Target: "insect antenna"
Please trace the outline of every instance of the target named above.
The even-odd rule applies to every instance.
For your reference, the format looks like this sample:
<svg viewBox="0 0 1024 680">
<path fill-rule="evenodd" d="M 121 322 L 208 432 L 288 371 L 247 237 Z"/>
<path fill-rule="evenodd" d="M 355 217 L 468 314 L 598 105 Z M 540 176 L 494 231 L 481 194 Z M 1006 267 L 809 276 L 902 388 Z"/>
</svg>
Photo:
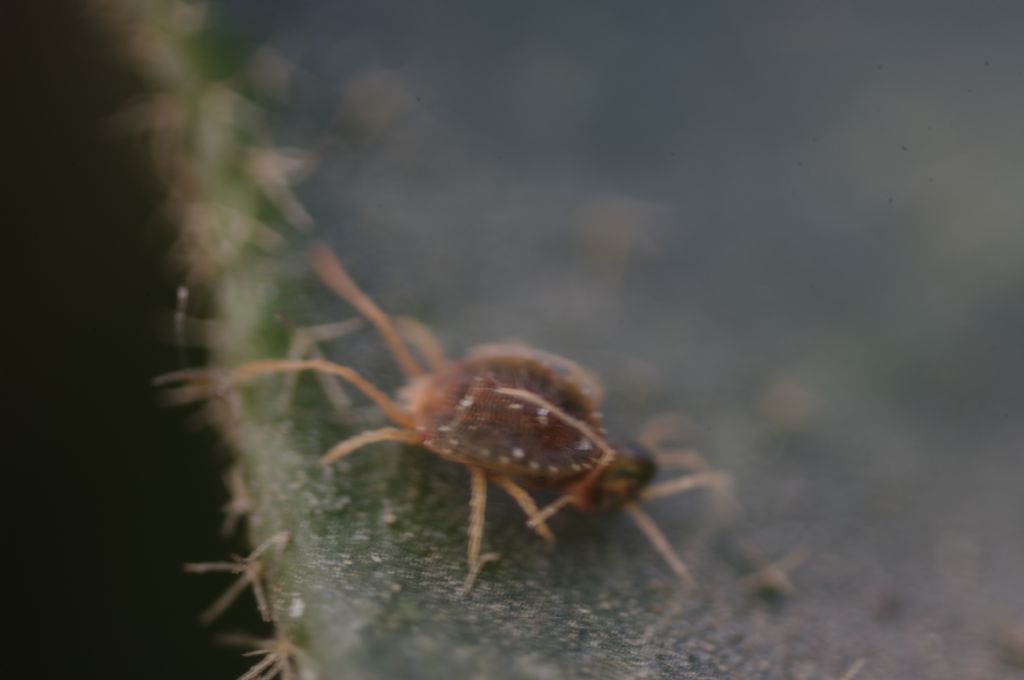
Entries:
<svg viewBox="0 0 1024 680">
<path fill-rule="evenodd" d="M 333 290 L 355 308 L 375 326 L 403 371 L 408 377 L 423 376 L 424 370 L 401 339 L 390 318 L 366 293 L 362 291 L 349 275 L 340 261 L 328 247 L 322 244 L 318 244 L 313 247 L 310 256 L 311 265 L 324 284 Z"/>
</svg>

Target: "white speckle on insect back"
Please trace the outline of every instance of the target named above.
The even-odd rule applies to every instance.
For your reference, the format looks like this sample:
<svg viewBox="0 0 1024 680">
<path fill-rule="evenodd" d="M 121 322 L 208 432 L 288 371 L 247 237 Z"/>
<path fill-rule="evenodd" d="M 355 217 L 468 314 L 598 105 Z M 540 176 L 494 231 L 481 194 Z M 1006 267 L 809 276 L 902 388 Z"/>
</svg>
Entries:
<svg viewBox="0 0 1024 680">
<path fill-rule="evenodd" d="M 586 438 L 582 438 L 576 443 L 576 448 L 581 451 L 587 451 L 592 450 L 593 446 L 590 440 Z"/>
<path fill-rule="evenodd" d="M 522 448 L 517 447 L 512 450 L 513 457 L 517 459 L 522 459 L 525 457 L 525 453 Z"/>
</svg>

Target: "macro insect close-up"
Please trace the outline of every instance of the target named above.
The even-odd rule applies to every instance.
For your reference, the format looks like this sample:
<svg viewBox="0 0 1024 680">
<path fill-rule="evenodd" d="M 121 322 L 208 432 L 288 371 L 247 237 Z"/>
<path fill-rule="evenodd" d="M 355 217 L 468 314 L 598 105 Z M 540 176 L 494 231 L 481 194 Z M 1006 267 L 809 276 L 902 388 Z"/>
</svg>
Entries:
<svg viewBox="0 0 1024 680">
<path fill-rule="evenodd" d="M 354 386 L 379 407 L 394 425 L 358 433 L 332 447 L 321 459 L 328 465 L 366 446 L 386 440 L 421 446 L 442 458 L 465 466 L 470 474 L 470 520 L 465 591 L 469 590 L 483 564 L 498 557 L 496 552 L 482 554 L 488 481 L 508 493 L 527 515 L 529 525 L 543 540 L 555 542 L 546 520 L 568 504 L 584 511 L 625 509 L 673 571 L 689 586 L 697 582 L 652 518 L 639 505 L 643 501 L 703 487 L 728 495 L 730 480 L 725 473 L 709 470 L 699 455 L 691 452 L 683 465 L 696 469 L 675 479 L 652 484 L 659 462 L 659 449 L 638 443 L 613 444 L 609 441 L 600 409 L 603 389 L 595 376 L 572 360 L 518 343 L 489 344 L 472 348 L 464 358 L 448 362 L 435 338 L 419 323 L 407 336 L 420 352 L 417 359 L 391 319 L 357 285 L 327 246 L 317 245 L 310 259 L 319 278 L 369 320 L 378 331 L 408 381 L 396 401 L 349 366 L 318 359 L 269 359 L 249 362 L 230 371 L 228 382 L 235 384 L 268 374 L 312 371 L 337 376 Z M 157 378 L 157 385 L 210 378 L 207 371 L 186 369 Z M 527 489 L 554 492 L 559 496 L 544 508 L 539 508 Z M 673 460 L 661 455 L 663 465 Z"/>
<path fill-rule="evenodd" d="M 1024 669 L 1024 455 L 1024 362 L 1024 199 L 1023 3 L 739 1 L 696 3 L 294 0 L 78 0 L 11 4 L 13 85 L 15 170 L 17 208 L 9 231 L 39 240 L 12 251 L 23 266 L 8 323 L 16 418 L 26 445 L 11 446 L 15 486 L 26 490 L 12 558 L 33 586 L 31 677 L 232 678 L 243 680 L 658 680 L 1012 680 Z"/>
</svg>

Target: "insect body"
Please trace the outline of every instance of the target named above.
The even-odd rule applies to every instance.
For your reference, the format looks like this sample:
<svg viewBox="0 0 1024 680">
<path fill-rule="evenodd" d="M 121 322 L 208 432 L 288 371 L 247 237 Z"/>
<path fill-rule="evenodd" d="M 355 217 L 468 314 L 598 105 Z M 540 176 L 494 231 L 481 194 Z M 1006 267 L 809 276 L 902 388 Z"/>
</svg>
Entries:
<svg viewBox="0 0 1024 680">
<path fill-rule="evenodd" d="M 412 354 L 392 320 L 354 283 L 335 256 L 324 246 L 315 247 L 311 260 L 319 277 L 375 325 L 408 379 L 396 402 L 351 368 L 321 359 L 254 361 L 238 367 L 231 373 L 237 382 L 263 374 L 312 370 L 339 376 L 355 386 L 380 407 L 394 425 L 357 434 L 331 448 L 321 460 L 329 464 L 370 443 L 389 440 L 423 446 L 440 457 L 464 465 L 471 474 L 467 591 L 483 565 L 497 555 L 481 555 L 488 480 L 511 495 L 529 518 L 528 525 L 547 541 L 555 540 L 545 521 L 562 507 L 572 505 L 583 510 L 625 508 L 679 577 L 692 585 L 690 573 L 651 518 L 640 508 L 639 501 L 701 487 L 726 488 L 730 479 L 722 473 L 704 469 L 661 484 L 649 484 L 656 470 L 655 455 L 640 445 L 614 445 L 609 442 L 599 409 L 602 393 L 600 383 L 585 369 L 566 358 L 517 344 L 478 345 L 460 360 L 448 361 L 426 328 L 406 319 L 407 337 L 431 365 L 428 372 Z M 556 500 L 541 510 L 526 489 L 546 490 L 558 493 Z M 196 372 L 182 371 L 162 377 L 163 382 L 191 378 Z"/>
<path fill-rule="evenodd" d="M 416 428 L 423 436 L 424 445 L 439 454 L 498 473 L 556 486 L 583 475 L 597 464 L 600 452 L 593 440 L 555 412 L 564 413 L 602 435 L 604 431 L 594 405 L 572 380 L 559 375 L 547 365 L 525 353 L 519 354 L 511 349 L 503 354 L 474 352 L 468 358 L 454 362 L 437 373 L 417 380 L 406 391 L 409 406 L 416 418 Z"/>
</svg>

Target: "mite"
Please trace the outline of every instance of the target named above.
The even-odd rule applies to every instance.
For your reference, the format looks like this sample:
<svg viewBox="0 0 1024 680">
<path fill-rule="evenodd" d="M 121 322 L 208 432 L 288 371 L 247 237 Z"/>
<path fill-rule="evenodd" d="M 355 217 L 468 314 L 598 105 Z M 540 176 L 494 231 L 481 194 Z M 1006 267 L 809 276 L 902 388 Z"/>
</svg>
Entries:
<svg viewBox="0 0 1024 680">
<path fill-rule="evenodd" d="M 319 359 L 270 359 L 243 364 L 230 373 L 235 384 L 266 374 L 311 371 L 340 376 L 374 402 L 392 422 L 390 426 L 359 433 L 335 445 L 321 459 L 328 465 L 373 442 L 394 441 L 420 446 L 445 459 L 465 466 L 470 476 L 470 514 L 468 534 L 468 573 L 463 590 L 469 591 L 484 564 L 498 557 L 493 553 L 481 555 L 488 482 L 509 493 L 528 517 L 528 526 L 546 541 L 555 541 L 546 520 L 568 504 L 584 511 L 625 509 L 679 578 L 688 585 L 696 585 L 693 576 L 639 502 L 704 486 L 726 492 L 730 482 L 727 474 L 709 470 L 697 460 L 696 471 L 666 482 L 651 484 L 657 468 L 655 447 L 613 443 L 608 437 L 599 408 L 603 393 L 599 382 L 589 371 L 569 359 L 519 344 L 490 344 L 474 347 L 464 358 L 449 361 L 425 326 L 407 319 L 397 324 L 358 287 L 328 247 L 318 244 L 311 253 L 312 268 L 324 282 L 373 324 L 408 380 L 395 400 L 350 367 Z M 201 371 L 185 370 L 162 376 L 160 384 L 198 378 Z M 545 490 L 557 494 L 554 501 L 540 509 L 528 490 Z"/>
</svg>

